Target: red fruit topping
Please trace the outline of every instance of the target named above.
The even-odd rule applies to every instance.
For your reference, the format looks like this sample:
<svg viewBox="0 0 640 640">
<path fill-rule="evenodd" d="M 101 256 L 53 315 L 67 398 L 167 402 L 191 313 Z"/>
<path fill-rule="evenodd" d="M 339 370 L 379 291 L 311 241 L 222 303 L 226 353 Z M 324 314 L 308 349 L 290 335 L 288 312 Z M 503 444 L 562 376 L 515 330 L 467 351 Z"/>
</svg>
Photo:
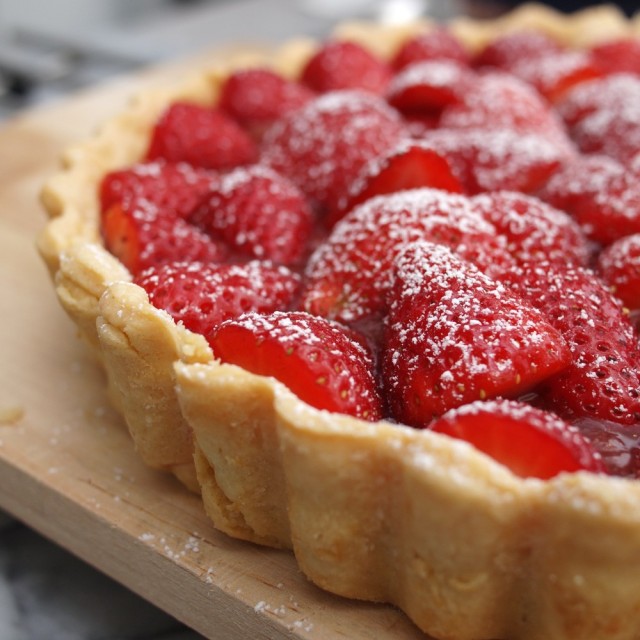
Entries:
<svg viewBox="0 0 640 640">
<path fill-rule="evenodd" d="M 462 186 L 452 172 L 446 159 L 434 150 L 418 143 L 404 142 L 390 153 L 374 159 L 367 164 L 359 177 L 352 184 L 347 198 L 342 201 L 347 203 L 329 217 L 327 226 L 331 227 L 357 205 L 375 196 L 393 193 L 399 191 L 423 187 L 430 187 L 456 193 L 462 193 Z"/>
<path fill-rule="evenodd" d="M 378 94 L 384 93 L 391 78 L 391 69 L 387 64 L 359 44 L 347 41 L 328 41 L 310 59 L 301 73 L 301 81 L 317 93 L 324 93 L 337 90 L 356 89 Z"/>
<path fill-rule="evenodd" d="M 334 412 L 344 413 L 373 421 L 382 418 L 382 405 L 375 382 L 373 361 L 359 338 L 350 330 L 330 321 L 301 312 L 276 312 L 269 315 L 250 313 L 224 323 L 213 333 L 210 341 L 215 355 L 223 362 L 237 365 L 255 374 L 273 377 L 283 383 L 300 398 L 312 406 Z"/>
<path fill-rule="evenodd" d="M 602 76 L 589 54 L 581 51 L 567 51 L 552 55 L 538 56 L 532 59 L 520 61 L 516 64 L 511 65 L 510 72 L 534 86 L 539 93 L 553 103 L 560 99 L 571 89 L 577 85 Z"/>
<path fill-rule="evenodd" d="M 465 65 L 469 65 L 469 55 L 459 40 L 448 30 L 444 28 L 435 28 L 427 32 L 418 35 L 405 42 L 398 51 L 393 59 L 392 66 L 397 69 L 402 69 L 415 62 L 427 60 L 448 60 Z"/>
<path fill-rule="evenodd" d="M 611 158 L 604 156 L 581 156 L 566 165 L 551 178 L 541 193 L 541 197 L 552 205 L 569 213 L 575 218 L 589 238 L 606 245 L 622 237 L 640 232 L 640 184 L 636 175 Z"/>
<path fill-rule="evenodd" d="M 562 49 L 558 42 L 540 31 L 519 31 L 497 37 L 480 52 L 474 62 L 475 66 L 481 67 L 485 66 L 496 67 L 509 71 L 512 67 L 520 62 L 544 56 L 557 54 L 561 53 Z"/>
<path fill-rule="evenodd" d="M 147 154 L 146 160 L 163 159 L 173 163 L 186 162 L 194 166 L 220 170 L 227 170 L 238 166 L 253 163 L 257 158 L 257 148 L 247 133 L 235 122 L 219 110 L 183 102 L 177 102 L 168 107 L 155 125 Z"/>
<path fill-rule="evenodd" d="M 315 96 L 313 92 L 302 84 L 287 79 L 268 69 L 256 68 L 236 71 L 230 75 L 222 86 L 218 105 L 241 124 L 256 134 L 260 134 L 271 123 L 287 114 L 300 108 Z"/>
<path fill-rule="evenodd" d="M 389 295 L 389 313 L 386 319 L 382 355 L 383 378 L 393 416 L 403 423 L 423 427 L 448 410 L 476 400 L 501 396 L 517 396 L 566 367 L 570 361 L 570 353 L 560 334 L 547 322 L 542 314 L 519 300 L 502 285 L 491 279 L 442 245 L 422 242 L 407 245 L 395 263 L 395 281 Z"/>
<path fill-rule="evenodd" d="M 612 74 L 627 73 L 640 74 L 640 39 L 629 37 L 608 41 L 595 46 L 591 50 L 593 60 L 596 65 L 603 74 Z"/>
<path fill-rule="evenodd" d="M 518 476 L 548 479 L 564 472 L 588 471 L 601 474 L 605 469 L 601 457 L 579 430 L 554 415 L 519 402 L 506 400 L 485 401 L 479 401 L 451 410 L 430 426 L 433 431 L 464 440 L 504 465 Z"/>
<path fill-rule="evenodd" d="M 625 306 L 633 310 L 640 309 L 640 233 L 625 237 L 613 243 L 599 254 L 597 264 L 597 270 L 601 278 L 608 284 L 615 296 L 621 299 Z"/>
<path fill-rule="evenodd" d="M 559 415 L 568 418 L 585 416 L 625 424 L 640 422 L 640 363 L 636 334 L 620 303 L 591 271 L 582 268 L 546 263 L 525 265 L 512 278 L 512 288 L 525 300 L 542 311 L 548 320 L 563 336 L 571 349 L 572 363 L 567 369 L 548 381 L 540 399 Z"/>
<path fill-rule="evenodd" d="M 561 121 L 542 97 L 528 84 L 511 75 L 495 72 L 478 77 L 468 89 L 459 102 L 444 109 L 440 119 L 440 126 L 444 128 L 498 130 L 508 129 L 523 132 L 537 133 L 564 146 L 570 145 L 569 139 Z"/>
<path fill-rule="evenodd" d="M 471 260 L 490 273 L 499 274 L 515 266 L 493 226 L 474 210 L 469 200 L 465 197 L 438 190 L 424 188 L 375 197 L 354 209 L 336 225 L 327 241 L 316 250 L 307 264 L 305 289 L 302 302 L 304 308 L 312 313 L 350 323 L 385 310 L 385 297 L 393 279 L 393 262 L 406 243 L 419 240 L 427 240 L 444 244 L 456 250 L 466 259 Z"/>
<path fill-rule="evenodd" d="M 438 114 L 445 106 L 455 103 L 463 97 L 466 91 L 470 89 L 474 78 L 473 72 L 467 67 L 452 61 L 442 60 L 430 60 L 411 64 L 395 76 L 389 86 L 387 93 L 387 99 L 390 104 L 404 114 L 408 115 L 423 114 Z"/>
<path fill-rule="evenodd" d="M 568 150 L 561 145 L 537 134 L 520 133 L 509 129 L 498 130 L 470 129 L 441 129 L 427 132 L 422 140 L 446 157 L 454 173 L 462 183 L 467 193 L 473 194 L 487 191 L 506 190 L 533 193 L 545 183 L 569 156 Z"/>
<path fill-rule="evenodd" d="M 100 190 L 101 211 L 104 212 L 114 204 L 133 199 L 144 199 L 154 204 L 166 212 L 181 218 L 187 218 L 218 179 L 217 174 L 211 171 L 193 167 L 185 163 L 173 164 L 161 161 L 136 164 L 131 167 L 109 173 L 102 180 Z"/>
<path fill-rule="evenodd" d="M 195 261 L 210 263 L 218 262 L 226 258 L 228 250 L 222 243 L 214 241 L 204 233 L 182 219 L 159 209 L 157 205 L 144 199 L 133 199 L 112 205 L 101 217 L 101 232 L 107 249 L 121 261 L 132 273 L 136 274 L 149 267 L 176 260 Z"/>
<path fill-rule="evenodd" d="M 473 207 L 486 219 L 507 239 L 507 249 L 518 262 L 550 261 L 586 265 L 589 255 L 589 250 L 586 239 L 579 226 L 571 217 L 564 212 L 554 208 L 536 198 L 515 192 L 500 191 L 476 196 L 472 199 Z"/>
<path fill-rule="evenodd" d="M 146 290 L 150 301 L 155 307 L 167 311 L 174 319 L 190 330 L 208 337 L 220 323 L 249 311 L 266 312 L 288 308 L 298 291 L 300 282 L 299 277 L 284 267 L 277 267 L 260 261 L 251 261 L 242 265 L 210 265 L 194 262 L 180 262 L 168 263 L 148 269 L 137 277 L 135 282 Z"/>
<path fill-rule="evenodd" d="M 239 168 L 221 177 L 217 188 L 211 189 L 209 195 L 193 214 L 191 220 L 214 238 L 220 238 L 237 251 L 249 256 L 271 260 L 277 263 L 290 264 L 298 262 L 305 253 L 312 227 L 312 214 L 302 194 L 292 183 L 269 168 L 258 164 L 245 168 Z"/>
<path fill-rule="evenodd" d="M 315 202 L 330 208 L 337 208 L 339 202 L 368 161 L 385 153 L 396 146 L 405 135 L 404 127 L 398 113 L 386 104 L 381 98 L 357 91 L 342 91 L 324 94 L 301 109 L 277 122 L 265 134 L 264 143 L 263 162 L 290 179 L 309 197 Z"/>
</svg>

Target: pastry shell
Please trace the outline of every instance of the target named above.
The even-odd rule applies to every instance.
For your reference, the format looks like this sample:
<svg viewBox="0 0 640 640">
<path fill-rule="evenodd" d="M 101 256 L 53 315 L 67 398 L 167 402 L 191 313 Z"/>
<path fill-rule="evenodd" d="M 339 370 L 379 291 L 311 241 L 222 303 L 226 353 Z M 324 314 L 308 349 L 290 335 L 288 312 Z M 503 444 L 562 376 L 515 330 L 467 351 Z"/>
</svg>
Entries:
<svg viewBox="0 0 640 640">
<path fill-rule="evenodd" d="M 169 315 L 151 306 L 145 292 L 131 282 L 131 274 L 102 247 L 99 237 L 97 187 L 102 174 L 140 159 L 154 121 L 169 102 L 180 98 L 214 104 L 220 84 L 231 70 L 261 63 L 294 78 L 317 45 L 302 39 L 269 54 L 235 56 L 198 73 L 175 88 L 146 93 L 92 138 L 65 153 L 63 170 L 45 185 L 41 199 L 51 218 L 37 242 L 51 273 L 59 300 L 105 368 L 113 404 L 122 412 L 141 458 L 152 467 L 172 472 L 190 489 L 200 492 L 207 512 L 216 527 L 234 537 L 269 546 L 292 549 L 303 572 L 319 586 L 346 597 L 395 603 L 424 631 L 437 638 L 468 640 L 511 638 L 539 640 L 634 640 L 640 637 L 640 482 L 583 473 L 562 475 L 550 481 L 523 480 L 464 443 L 431 433 L 383 422 L 374 424 L 309 408 L 278 382 L 215 361 L 205 340 L 173 322 Z M 488 23 L 460 19 L 450 26 L 470 49 L 477 49 L 501 33 L 528 27 L 540 29 L 565 43 L 579 46 L 640 30 L 640 20 L 630 21 L 610 6 L 586 10 L 568 17 L 538 5 L 529 5 Z M 388 58 L 409 35 L 433 25 L 427 21 L 399 28 L 350 23 L 337 29 L 336 37 L 357 40 Z"/>
</svg>

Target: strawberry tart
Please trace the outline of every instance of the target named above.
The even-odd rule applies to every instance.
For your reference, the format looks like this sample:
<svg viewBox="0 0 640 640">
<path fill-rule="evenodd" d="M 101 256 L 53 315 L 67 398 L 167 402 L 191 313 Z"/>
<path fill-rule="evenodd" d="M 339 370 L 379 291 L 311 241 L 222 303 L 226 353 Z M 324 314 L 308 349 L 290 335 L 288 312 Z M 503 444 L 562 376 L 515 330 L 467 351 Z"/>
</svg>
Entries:
<svg viewBox="0 0 640 640">
<path fill-rule="evenodd" d="M 172 473 L 201 497 L 215 527 L 234 537 L 293 551 L 302 571 L 319 586 L 345 597 L 395 603 L 426 633 L 438 639 L 637 640 L 640 634 L 640 23 L 606 6 L 566 15 L 530 4 L 493 22 L 458 20 L 444 26 L 423 22 L 401 27 L 346 24 L 325 42 L 293 41 L 270 55 L 236 57 L 196 74 L 175 89 L 144 94 L 93 138 L 68 151 L 64 169 L 47 183 L 41 195 L 51 219 L 39 239 L 39 249 L 52 274 L 59 300 L 105 367 L 112 401 L 121 412 L 144 463 Z"/>
</svg>

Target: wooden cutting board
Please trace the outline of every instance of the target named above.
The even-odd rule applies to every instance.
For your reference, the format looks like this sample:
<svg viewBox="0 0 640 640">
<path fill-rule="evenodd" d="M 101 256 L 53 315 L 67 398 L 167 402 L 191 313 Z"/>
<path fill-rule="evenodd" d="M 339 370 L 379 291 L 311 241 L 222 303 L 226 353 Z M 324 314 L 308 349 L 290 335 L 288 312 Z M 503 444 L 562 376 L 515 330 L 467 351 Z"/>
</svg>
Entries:
<svg viewBox="0 0 640 640">
<path fill-rule="evenodd" d="M 137 458 L 122 419 L 108 405 L 102 372 L 78 337 L 56 300 L 47 272 L 35 250 L 34 238 L 46 220 L 37 200 L 41 183 L 57 168 L 61 149 L 89 135 L 96 125 L 118 111 L 144 84 L 171 81 L 191 65 L 187 62 L 123 79 L 76 96 L 67 101 L 26 113 L 0 127 L 0 507 L 206 636 L 220 640 L 249 638 L 340 638 L 404 640 L 425 638 L 402 613 L 390 606 L 355 602 L 333 596 L 311 585 L 298 570 L 293 555 L 236 541 L 214 530 L 205 515 L 199 498 L 187 492 L 171 477 L 146 469 Z"/>
</svg>

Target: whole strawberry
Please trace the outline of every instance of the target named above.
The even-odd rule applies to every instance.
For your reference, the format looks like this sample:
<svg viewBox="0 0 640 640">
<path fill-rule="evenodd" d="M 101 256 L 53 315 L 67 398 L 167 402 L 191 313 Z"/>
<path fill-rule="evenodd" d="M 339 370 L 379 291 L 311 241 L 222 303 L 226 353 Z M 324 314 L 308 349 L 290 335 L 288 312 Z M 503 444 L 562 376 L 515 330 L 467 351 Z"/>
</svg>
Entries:
<svg viewBox="0 0 640 640">
<path fill-rule="evenodd" d="M 469 55 L 460 41 L 447 28 L 434 28 L 428 31 L 421 33 L 407 40 L 399 49 L 393 58 L 392 65 L 395 69 L 403 69 L 414 63 L 422 61 L 434 61 L 439 60 L 450 61 L 467 66 L 470 61 Z"/>
<path fill-rule="evenodd" d="M 374 421 L 382 418 L 382 404 L 375 382 L 373 360 L 358 335 L 341 325 L 303 312 L 277 312 L 269 314 L 249 313 L 223 323 L 213 332 L 210 342 L 215 355 L 223 362 L 238 365 L 252 373 L 273 377 L 283 383 L 301 399 L 313 407 L 334 412 L 350 414 L 360 418 Z"/>
<path fill-rule="evenodd" d="M 248 311 L 268 312 L 289 307 L 298 291 L 300 281 L 298 276 L 284 267 L 277 267 L 265 262 L 252 261 L 242 265 L 209 265 L 196 262 L 177 262 L 167 263 L 148 269 L 135 278 L 135 283 L 144 288 L 154 306 L 167 312 L 177 321 L 190 330 L 208 337 L 213 330 L 224 321 Z"/>
<path fill-rule="evenodd" d="M 389 312 L 386 319 L 381 360 L 383 380 L 393 416 L 401 422 L 423 428 L 436 417 L 451 409 L 476 400 L 502 396 L 517 397 L 566 367 L 570 361 L 570 353 L 564 340 L 540 312 L 518 299 L 505 288 L 443 246 L 425 242 L 408 244 L 395 262 L 395 281 L 389 295 Z"/>
<path fill-rule="evenodd" d="M 598 273 L 617 297 L 621 299 L 625 306 L 632 310 L 640 310 L 640 233 L 627 236 L 613 243 L 599 254 L 596 267 Z"/>
</svg>

